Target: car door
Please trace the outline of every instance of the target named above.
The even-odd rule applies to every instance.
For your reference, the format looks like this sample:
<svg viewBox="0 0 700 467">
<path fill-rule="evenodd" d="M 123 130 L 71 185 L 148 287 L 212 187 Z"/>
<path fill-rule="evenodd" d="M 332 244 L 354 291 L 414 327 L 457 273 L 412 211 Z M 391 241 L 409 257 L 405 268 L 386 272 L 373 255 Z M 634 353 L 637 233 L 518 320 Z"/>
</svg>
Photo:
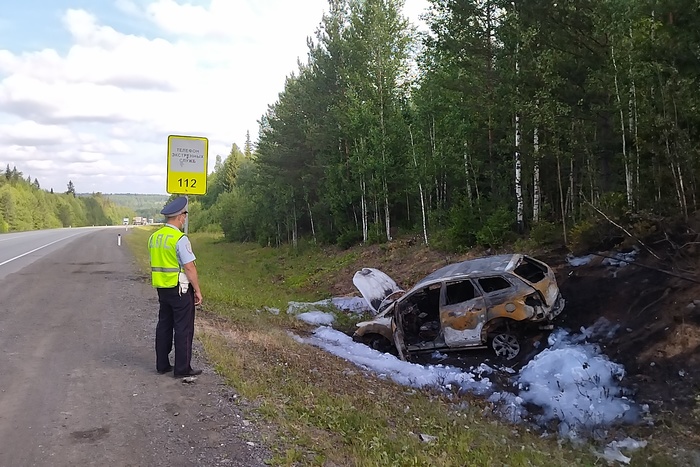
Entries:
<svg viewBox="0 0 700 467">
<path fill-rule="evenodd" d="M 506 275 L 493 275 L 491 276 L 479 277 L 476 281 L 479 288 L 484 295 L 487 311 L 485 317 L 487 321 L 500 317 L 512 319 L 518 321 L 528 318 L 523 301 L 525 296 L 522 292 L 518 294 L 518 289 Z"/>
<path fill-rule="evenodd" d="M 448 347 L 455 348 L 481 345 L 481 332 L 486 320 L 487 307 L 484 298 L 471 279 L 466 278 L 460 280 L 446 281 L 443 285 L 440 309 L 440 322 L 445 343 Z"/>
</svg>

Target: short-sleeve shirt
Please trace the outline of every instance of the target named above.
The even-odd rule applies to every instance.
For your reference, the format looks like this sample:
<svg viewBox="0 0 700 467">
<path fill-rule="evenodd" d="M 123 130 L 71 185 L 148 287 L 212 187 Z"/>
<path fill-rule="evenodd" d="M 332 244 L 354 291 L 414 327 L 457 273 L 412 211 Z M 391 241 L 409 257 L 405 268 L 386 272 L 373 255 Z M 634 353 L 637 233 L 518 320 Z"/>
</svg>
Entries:
<svg viewBox="0 0 700 467">
<path fill-rule="evenodd" d="M 197 260 L 193 252 L 191 244 L 187 236 L 183 235 L 176 243 L 176 252 L 178 260 L 181 266 Z M 165 224 L 172 228 L 177 229 L 176 227 L 170 224 Z"/>
</svg>

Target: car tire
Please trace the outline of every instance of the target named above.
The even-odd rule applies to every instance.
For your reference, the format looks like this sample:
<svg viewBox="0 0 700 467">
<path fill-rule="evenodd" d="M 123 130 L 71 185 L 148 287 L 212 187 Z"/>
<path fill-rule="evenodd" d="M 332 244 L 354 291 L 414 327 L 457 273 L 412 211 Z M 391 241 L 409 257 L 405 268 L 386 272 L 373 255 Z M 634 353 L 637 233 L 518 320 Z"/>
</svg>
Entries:
<svg viewBox="0 0 700 467">
<path fill-rule="evenodd" d="M 497 358 L 507 361 L 515 359 L 521 353 L 521 343 L 517 336 L 512 333 L 505 331 L 500 332 L 496 332 L 490 340 L 490 346 L 496 355 Z"/>
</svg>

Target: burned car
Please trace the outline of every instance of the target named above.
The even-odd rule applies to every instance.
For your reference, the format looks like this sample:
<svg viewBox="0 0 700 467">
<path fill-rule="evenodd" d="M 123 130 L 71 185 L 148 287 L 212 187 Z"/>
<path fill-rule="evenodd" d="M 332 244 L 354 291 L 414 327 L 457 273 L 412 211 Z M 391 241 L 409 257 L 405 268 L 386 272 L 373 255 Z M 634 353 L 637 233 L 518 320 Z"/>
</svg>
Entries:
<svg viewBox="0 0 700 467">
<path fill-rule="evenodd" d="M 439 351 L 443 352 L 492 347 L 497 357 L 510 361 L 520 353 L 522 335 L 529 329 L 551 329 L 553 319 L 562 312 L 565 302 L 560 293 L 554 273 L 547 264 L 524 254 L 509 254 L 483 257 L 452 264 L 439 269 L 422 279 L 412 288 L 404 293 L 393 280 L 377 269 L 365 268 L 355 274 L 352 281 L 377 314 L 373 320 L 358 323 L 353 338 L 379 350 L 396 352 L 403 361 L 415 353 Z"/>
</svg>

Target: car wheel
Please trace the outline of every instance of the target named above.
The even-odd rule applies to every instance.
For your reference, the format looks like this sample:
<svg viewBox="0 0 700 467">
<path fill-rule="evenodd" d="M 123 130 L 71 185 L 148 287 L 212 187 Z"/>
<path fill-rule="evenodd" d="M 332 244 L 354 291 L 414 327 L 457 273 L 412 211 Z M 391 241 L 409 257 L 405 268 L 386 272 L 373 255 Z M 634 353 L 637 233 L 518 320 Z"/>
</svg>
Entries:
<svg viewBox="0 0 700 467">
<path fill-rule="evenodd" d="M 513 334 L 506 332 L 495 334 L 491 342 L 491 346 L 497 357 L 507 360 L 512 360 L 519 355 L 521 348 L 519 341 Z"/>
</svg>

